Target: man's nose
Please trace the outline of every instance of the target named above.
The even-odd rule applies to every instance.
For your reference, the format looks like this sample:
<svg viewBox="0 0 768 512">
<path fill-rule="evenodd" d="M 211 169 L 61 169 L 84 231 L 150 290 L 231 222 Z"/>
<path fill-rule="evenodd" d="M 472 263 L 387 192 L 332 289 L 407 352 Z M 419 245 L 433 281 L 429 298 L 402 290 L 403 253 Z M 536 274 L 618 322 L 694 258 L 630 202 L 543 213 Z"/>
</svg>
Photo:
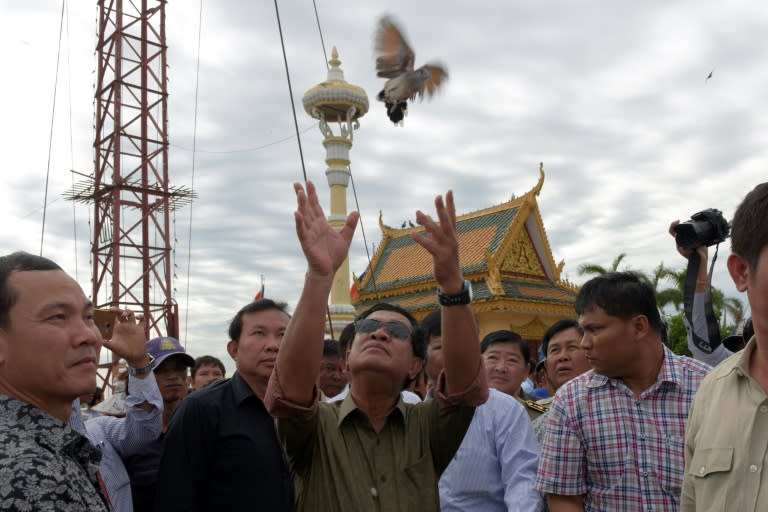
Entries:
<svg viewBox="0 0 768 512">
<path fill-rule="evenodd" d="M 84 344 L 93 345 L 99 348 L 101 347 L 101 335 L 97 328 L 87 322 L 82 318 L 77 318 L 73 334 L 73 339 L 77 345 Z"/>
<path fill-rule="evenodd" d="M 270 350 L 277 351 L 279 348 L 281 340 L 282 342 L 282 337 L 278 335 L 269 335 L 268 338 L 267 345 L 267 349 Z"/>
</svg>

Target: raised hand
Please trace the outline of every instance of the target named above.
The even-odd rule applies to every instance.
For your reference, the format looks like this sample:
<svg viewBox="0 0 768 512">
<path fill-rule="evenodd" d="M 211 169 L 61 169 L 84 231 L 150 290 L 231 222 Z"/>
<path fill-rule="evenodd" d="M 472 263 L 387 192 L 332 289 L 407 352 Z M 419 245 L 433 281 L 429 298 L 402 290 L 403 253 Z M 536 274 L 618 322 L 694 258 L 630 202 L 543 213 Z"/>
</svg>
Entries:
<svg viewBox="0 0 768 512">
<path fill-rule="evenodd" d="M 677 244 L 677 250 L 684 258 L 688 259 L 689 257 L 694 251 L 698 253 L 700 258 L 700 261 L 704 262 L 703 267 L 706 267 L 706 262 L 708 258 L 708 250 L 707 246 L 700 246 L 694 249 L 685 249 Z M 676 234 L 675 230 L 676 226 L 680 224 L 680 220 L 675 220 L 670 224 L 669 228 L 669 232 L 672 237 L 676 239 Z"/>
<path fill-rule="evenodd" d="M 125 359 L 129 366 L 135 368 L 141 368 L 145 366 L 149 363 L 149 357 L 146 350 L 145 343 L 147 341 L 146 332 L 147 323 L 143 315 L 134 315 L 133 311 L 125 310 L 121 310 L 117 307 L 113 307 L 109 310 L 114 313 L 114 326 L 112 340 L 104 340 L 103 345 L 120 357 Z"/>
<path fill-rule="evenodd" d="M 347 256 L 349 249 L 359 218 L 358 212 L 354 211 L 349 214 L 344 225 L 340 231 L 336 231 L 328 222 L 319 202 L 315 186 L 310 180 L 306 182 L 306 192 L 300 183 L 294 183 L 298 206 L 295 214 L 296 232 L 309 267 L 310 272 L 323 276 L 334 275 Z"/>
<path fill-rule="evenodd" d="M 428 215 L 417 209 L 416 216 L 417 222 L 424 227 L 426 235 L 416 231 L 411 234 L 412 239 L 427 250 L 433 257 L 433 273 L 438 284 L 444 293 L 451 294 L 460 292 L 463 286 L 463 278 L 459 262 L 459 253 L 456 229 L 456 215 L 453 192 L 449 190 L 445 196 L 445 202 L 442 196 L 438 195 L 435 200 L 435 205 L 438 222 Z"/>
</svg>

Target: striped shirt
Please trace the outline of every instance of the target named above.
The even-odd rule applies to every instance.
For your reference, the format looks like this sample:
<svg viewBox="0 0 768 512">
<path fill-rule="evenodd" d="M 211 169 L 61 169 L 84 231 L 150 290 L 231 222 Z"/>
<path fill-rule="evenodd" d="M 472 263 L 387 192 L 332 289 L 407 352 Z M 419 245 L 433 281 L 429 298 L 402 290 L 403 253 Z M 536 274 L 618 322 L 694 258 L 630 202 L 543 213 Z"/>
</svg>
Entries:
<svg viewBox="0 0 768 512">
<path fill-rule="evenodd" d="M 80 414 L 80 402 L 76 399 L 73 403 L 73 410 L 69 424 L 75 430 L 86 435 L 91 444 L 101 451 L 99 470 L 110 499 L 113 512 L 130 512 L 134 509 L 132 499 L 129 476 L 123 462 L 124 458 L 134 454 L 148 444 L 158 438 L 162 430 L 162 421 L 163 401 L 154 376 L 151 372 L 144 379 L 130 378 L 129 382 L 130 392 L 126 399 L 127 415 L 123 418 L 108 416 L 100 416 L 89 419 L 83 424 Z M 151 411 L 146 411 L 136 406 L 146 401 L 155 407 Z"/>
<path fill-rule="evenodd" d="M 677 356 L 665 347 L 663 363 L 656 382 L 638 397 L 619 379 L 610 379 L 591 370 L 571 380 L 558 390 L 552 405 L 543 440 L 536 487 L 542 493 L 563 495 L 584 495 L 584 511 L 667 511 L 678 510 L 684 470 L 684 437 L 688 411 L 699 384 L 711 368 L 688 357 Z"/>
<path fill-rule="evenodd" d="M 538 461 L 539 450 L 528 415 L 515 398 L 490 388 L 488 402 L 477 407 L 469 427 L 457 452 L 439 480 L 440 510 L 446 512 L 538 512 L 543 506 L 541 495 L 533 489 Z"/>
</svg>

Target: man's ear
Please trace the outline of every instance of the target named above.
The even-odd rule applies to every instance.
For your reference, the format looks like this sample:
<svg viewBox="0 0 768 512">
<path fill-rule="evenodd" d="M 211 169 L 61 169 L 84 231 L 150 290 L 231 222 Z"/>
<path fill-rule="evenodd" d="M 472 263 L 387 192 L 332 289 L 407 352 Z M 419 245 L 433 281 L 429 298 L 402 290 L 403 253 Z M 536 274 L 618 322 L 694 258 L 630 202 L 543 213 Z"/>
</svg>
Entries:
<svg viewBox="0 0 768 512">
<path fill-rule="evenodd" d="M 236 361 L 237 359 L 238 348 L 238 344 L 235 340 L 230 340 L 227 345 L 227 350 L 231 358 Z"/>
<path fill-rule="evenodd" d="M 414 379 L 422 369 L 424 365 L 424 361 L 419 357 L 413 356 L 411 364 L 408 375 L 410 379 Z"/>
<path fill-rule="evenodd" d="M 631 328 L 634 335 L 638 338 L 643 338 L 649 333 L 650 329 L 650 324 L 649 320 L 646 316 L 642 314 L 638 314 L 630 319 L 629 324 Z"/>
<path fill-rule="evenodd" d="M 728 256 L 727 263 L 727 268 L 738 291 L 744 292 L 748 289 L 749 275 L 749 266 L 746 260 L 738 254 L 732 253 Z"/>
</svg>

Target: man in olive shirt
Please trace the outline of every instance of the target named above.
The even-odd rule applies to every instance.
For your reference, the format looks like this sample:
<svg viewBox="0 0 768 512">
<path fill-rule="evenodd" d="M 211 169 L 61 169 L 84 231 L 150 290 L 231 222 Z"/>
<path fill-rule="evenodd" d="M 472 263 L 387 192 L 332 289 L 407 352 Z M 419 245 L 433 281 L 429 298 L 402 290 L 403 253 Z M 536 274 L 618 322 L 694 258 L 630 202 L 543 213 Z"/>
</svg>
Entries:
<svg viewBox="0 0 768 512">
<path fill-rule="evenodd" d="M 702 383 L 690 409 L 686 435 L 686 464 L 680 510 L 687 512 L 734 510 L 745 512 L 768 510 L 768 234 L 765 223 L 768 218 L 768 182 L 756 186 L 738 207 L 731 224 L 732 253 L 728 258 L 727 267 L 737 289 L 748 294 L 755 334 L 744 349 L 720 363 Z"/>
<path fill-rule="evenodd" d="M 308 264 L 304 288 L 285 334 L 274 371 L 270 379 L 265 402 L 268 410 L 278 419 L 278 432 L 297 482 L 297 511 L 439 510 L 438 479 L 456 451 L 472 419 L 475 407 L 486 400 L 488 392 L 481 363 L 475 318 L 468 306 L 470 294 L 459 265 L 453 192 L 435 200 L 439 223 L 420 211 L 415 215 L 425 231 L 412 234 L 413 240 L 431 253 L 435 278 L 441 290 L 444 371 L 435 387 L 436 400 L 413 405 L 403 403 L 399 393 L 418 371 L 421 364 L 413 354 L 414 337 L 422 336 L 410 314 L 400 308 L 385 304 L 376 305 L 358 319 L 347 362 L 351 382 L 350 393 L 343 401 L 331 404 L 321 403 L 315 383 L 321 358 L 327 300 L 335 273 L 346 257 L 359 215 L 352 212 L 339 232 L 330 226 L 319 204 L 314 185 L 308 181 L 306 193 L 300 184 L 295 185 L 299 205 L 295 216 L 297 233 Z"/>
</svg>

